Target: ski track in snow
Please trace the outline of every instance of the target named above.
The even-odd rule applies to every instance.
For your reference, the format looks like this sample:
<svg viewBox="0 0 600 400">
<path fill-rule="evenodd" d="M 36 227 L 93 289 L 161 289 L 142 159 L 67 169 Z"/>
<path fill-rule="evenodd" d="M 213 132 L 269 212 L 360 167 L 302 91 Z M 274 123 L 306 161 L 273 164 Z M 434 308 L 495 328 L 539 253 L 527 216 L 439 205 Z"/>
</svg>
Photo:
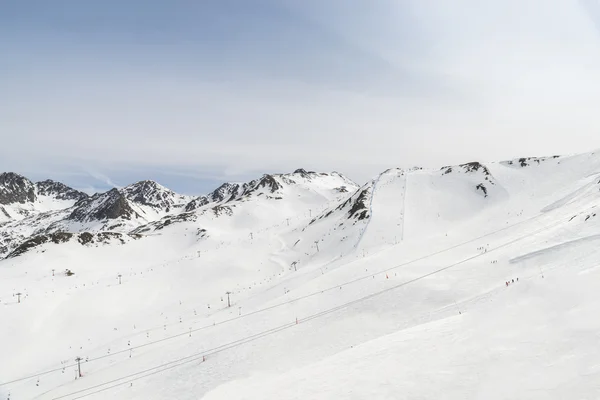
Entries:
<svg viewBox="0 0 600 400">
<path fill-rule="evenodd" d="M 372 219 L 373 213 L 372 205 L 377 185 L 382 175 L 379 175 L 373 182 L 370 199 L 369 202 L 369 217 L 365 226 L 361 232 L 357 242 L 356 243 L 354 247 L 355 250 L 358 250 L 364 236 L 367 231 Z"/>
<path fill-rule="evenodd" d="M 549 256 L 564 250 L 580 244 L 583 244 L 590 241 L 595 241 L 600 240 L 600 235 L 594 235 L 590 236 L 573 240 L 549 247 L 516 257 L 509 260 L 510 263 L 517 263 L 530 260 L 531 259 L 542 256 Z"/>
</svg>

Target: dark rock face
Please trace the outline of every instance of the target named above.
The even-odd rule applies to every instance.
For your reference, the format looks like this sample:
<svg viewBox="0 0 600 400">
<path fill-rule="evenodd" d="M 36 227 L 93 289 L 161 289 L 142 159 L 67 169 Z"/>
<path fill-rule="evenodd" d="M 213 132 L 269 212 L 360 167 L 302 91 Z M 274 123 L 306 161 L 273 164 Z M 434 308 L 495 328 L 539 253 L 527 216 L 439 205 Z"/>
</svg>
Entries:
<svg viewBox="0 0 600 400">
<path fill-rule="evenodd" d="M 316 175 L 316 172 L 312 171 L 307 171 L 301 167 L 293 172 L 293 175 L 299 175 L 304 178 L 310 179 L 311 177 L 311 175 Z M 322 173 L 318 175 L 328 175 L 323 173 Z"/>
<path fill-rule="evenodd" d="M 489 172 L 485 166 L 480 163 L 475 161 L 476 162 L 471 162 L 459 165 L 467 172 L 472 172 L 480 170 L 478 169 L 483 169 L 485 175 L 489 174 Z"/>
<path fill-rule="evenodd" d="M 93 242 L 94 235 L 92 233 L 86 232 L 84 232 L 79 235 L 78 240 L 80 244 L 87 244 Z"/>
<path fill-rule="evenodd" d="M 491 174 L 487 167 L 484 165 L 478 162 L 469 162 L 471 163 L 462 164 L 458 166 L 463 168 L 465 172 L 469 173 L 479 171 L 481 170 L 484 175 L 486 176 L 490 176 Z"/>
<path fill-rule="evenodd" d="M 71 213 L 67 219 L 80 222 L 86 222 L 96 220 L 116 219 L 118 218 L 129 219 L 139 216 L 130 206 L 123 194 L 116 189 L 112 189 L 105 193 L 95 195 L 79 202 Z"/>
<path fill-rule="evenodd" d="M 355 193 L 333 209 L 331 209 L 312 219 L 308 225 L 311 225 L 318 221 L 329 217 L 338 211 L 343 213 L 344 217 L 340 225 L 341 227 L 347 220 L 355 224 L 360 221 L 370 218 L 370 211 L 369 196 L 373 188 L 372 183 L 359 188 Z"/>
<path fill-rule="evenodd" d="M 151 200 L 155 197 L 159 197 L 158 201 L 164 198 L 165 193 L 160 193 L 158 186 L 154 181 L 145 180 L 136 183 L 127 187 L 122 190 L 123 194 L 129 199 L 135 202 L 145 205 L 155 205 Z"/>
<path fill-rule="evenodd" d="M 36 200 L 35 187 L 31 181 L 24 177 L 15 173 L 0 173 L 0 204 L 9 205 L 7 204 L 19 203 L 23 204 L 29 202 L 33 202 Z"/>
<path fill-rule="evenodd" d="M 358 220 L 363 220 L 369 216 L 369 208 L 367 202 L 368 190 L 364 189 L 354 201 L 348 213 L 348 218 L 354 218 Z"/>
<path fill-rule="evenodd" d="M 174 207 L 176 194 L 170 190 L 163 187 L 153 181 L 148 180 L 144 180 L 123 188 L 120 192 L 124 195 L 126 199 L 139 204 L 149 206 L 169 212 Z"/>
<path fill-rule="evenodd" d="M 271 193 L 273 193 L 278 190 L 282 188 L 282 187 L 273 176 L 269 175 L 264 175 L 259 182 L 257 186 L 257 187 L 261 187 L 268 188 Z"/>
<path fill-rule="evenodd" d="M 78 201 L 89 197 L 88 195 L 82 192 L 73 189 L 62 183 L 50 180 L 44 180 L 46 181 L 37 182 L 35 185 L 37 188 L 38 195 L 52 196 L 60 200 L 73 200 Z"/>
<path fill-rule="evenodd" d="M 443 175 L 449 174 L 457 170 L 459 173 L 461 168 L 465 173 L 471 173 L 476 172 L 481 170 L 484 175 L 487 176 L 491 175 L 490 172 L 486 166 L 476 161 L 472 162 L 461 164 L 456 167 L 446 166 L 441 168 Z"/>
<path fill-rule="evenodd" d="M 266 188 L 271 194 L 282 188 L 281 184 L 271 175 L 265 174 L 261 179 L 257 181 L 255 180 L 250 182 L 246 185 L 244 189 L 243 196 L 248 197 L 257 192 L 262 188 Z"/>
<path fill-rule="evenodd" d="M 72 233 L 62 232 L 57 232 L 51 234 L 45 235 L 41 235 L 35 236 L 26 241 L 22 243 L 9 254 L 6 258 L 11 258 L 16 257 L 26 252 L 31 249 L 40 245 L 48 242 L 59 243 L 67 242 L 73 235 Z"/>
<path fill-rule="evenodd" d="M 93 234 L 88 232 L 83 232 L 77 235 L 77 234 L 66 232 L 55 232 L 53 233 L 45 234 L 34 236 L 22 243 L 5 257 L 8 259 L 19 256 L 34 248 L 46 243 L 53 243 L 57 244 L 67 242 L 75 237 L 81 245 L 98 244 L 106 244 L 112 241 L 117 241 L 123 245 L 125 242 L 125 238 L 139 239 L 142 236 L 135 234 L 130 234 L 126 235 L 121 233 L 111 232 L 101 232 Z"/>
<path fill-rule="evenodd" d="M 197 209 L 204 206 L 205 205 L 209 204 L 209 202 L 208 198 L 204 196 L 200 196 L 200 197 L 194 199 L 187 204 L 186 205 L 184 209 L 187 212 L 189 212 Z"/>
<path fill-rule="evenodd" d="M 215 216 L 217 217 L 224 214 L 229 216 L 233 215 L 233 212 L 232 207 L 228 206 L 220 206 L 220 205 L 212 208 L 212 210 Z"/>
<path fill-rule="evenodd" d="M 236 198 L 240 194 L 242 187 L 240 184 L 234 183 L 225 183 L 208 195 L 208 199 L 213 202 L 217 202 L 230 201 Z"/>
<path fill-rule="evenodd" d="M 11 217 L 8 213 L 4 207 L 0 206 L 0 215 L 2 215 L 8 219 L 11 219 Z"/>
<path fill-rule="evenodd" d="M 502 162 L 502 164 L 509 165 L 517 165 L 521 167 L 526 167 L 531 165 L 534 163 L 540 164 L 543 162 L 553 159 L 557 159 L 562 156 L 557 155 L 549 157 L 522 157 L 518 159 L 514 160 L 506 161 Z"/>
<path fill-rule="evenodd" d="M 476 187 L 477 190 L 481 190 L 484 194 L 484 197 L 488 197 L 488 195 L 487 188 L 482 184 L 478 184 Z"/>
<path fill-rule="evenodd" d="M 482 174 L 486 183 L 480 183 L 475 186 L 475 190 L 481 190 L 484 195 L 484 197 L 488 198 L 488 187 L 485 186 L 488 184 L 492 186 L 496 185 L 492 176 L 488 168 L 484 165 L 476 161 L 458 165 L 454 167 L 446 166 L 441 168 L 442 172 L 442 176 L 447 175 L 453 173 L 460 173 L 461 171 L 465 173 L 474 173 L 478 172 Z"/>
</svg>

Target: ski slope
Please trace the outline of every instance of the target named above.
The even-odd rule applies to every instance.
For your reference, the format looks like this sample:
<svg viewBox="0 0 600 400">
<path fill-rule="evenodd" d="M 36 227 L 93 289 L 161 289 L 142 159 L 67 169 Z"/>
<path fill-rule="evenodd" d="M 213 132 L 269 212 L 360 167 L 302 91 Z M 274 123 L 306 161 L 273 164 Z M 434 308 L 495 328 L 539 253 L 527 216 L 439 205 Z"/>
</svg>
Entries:
<svg viewBox="0 0 600 400">
<path fill-rule="evenodd" d="M 599 307 L 600 217 L 595 215 L 600 193 L 596 172 L 600 163 L 595 153 L 551 159 L 522 166 L 505 162 L 437 170 L 390 170 L 348 195 L 331 191 L 338 183 L 307 192 L 305 187 L 286 186 L 275 201 L 263 195 L 240 202 L 220 216 L 199 209 L 191 219 L 146 232 L 141 239 L 85 247 L 75 241 L 45 244 L 20 256 L 0 261 L 0 354 L 0 399 L 165 399 L 361 399 L 365 398 L 532 399 L 597 398 L 600 393 Z M 78 377 L 76 358 L 81 357 L 82 377 Z M 65 268 L 76 274 L 65 277 Z M 20 304 L 14 294 L 22 292 Z"/>
<path fill-rule="evenodd" d="M 381 174 L 374 184 L 372 200 L 370 205 L 371 213 L 371 217 L 360 241 L 359 250 L 364 249 L 376 250 L 379 246 L 387 244 L 395 244 L 403 240 L 404 232 L 404 224 L 405 202 L 407 180 L 405 172 L 400 169 L 390 169 Z"/>
</svg>

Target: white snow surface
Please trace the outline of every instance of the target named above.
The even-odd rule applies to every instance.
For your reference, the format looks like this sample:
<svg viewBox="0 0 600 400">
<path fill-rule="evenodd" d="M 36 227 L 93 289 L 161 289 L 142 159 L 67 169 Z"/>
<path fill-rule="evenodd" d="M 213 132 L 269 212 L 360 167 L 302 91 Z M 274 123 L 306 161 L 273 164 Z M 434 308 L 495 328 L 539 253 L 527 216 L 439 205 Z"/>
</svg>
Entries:
<svg viewBox="0 0 600 400">
<path fill-rule="evenodd" d="M 138 238 L 81 244 L 76 238 L 62 243 L 44 243 L 16 257 L 0 260 L 0 399 L 272 399 L 600 399 L 600 234 L 600 215 L 596 215 L 600 194 L 600 154 L 589 153 L 575 156 L 460 166 L 431 170 L 389 170 L 360 188 L 339 175 L 293 174 L 272 176 L 280 186 L 275 190 L 253 183 L 248 195 L 191 211 L 157 215 L 153 222 L 132 227 Z M 81 357 L 81 378 L 77 372 L 76 357 Z"/>
</svg>

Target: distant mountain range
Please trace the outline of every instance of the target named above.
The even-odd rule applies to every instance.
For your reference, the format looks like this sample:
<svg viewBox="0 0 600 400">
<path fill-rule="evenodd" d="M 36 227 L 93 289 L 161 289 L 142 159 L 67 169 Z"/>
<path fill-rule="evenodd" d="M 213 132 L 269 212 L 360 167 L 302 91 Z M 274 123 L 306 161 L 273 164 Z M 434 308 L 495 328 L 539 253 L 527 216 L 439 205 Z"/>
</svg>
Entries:
<svg viewBox="0 0 600 400">
<path fill-rule="evenodd" d="M 292 173 L 267 175 L 245 183 L 225 183 L 207 195 L 195 197 L 178 194 L 150 180 L 141 181 L 125 187 L 91 195 L 75 190 L 62 183 L 49 180 L 34 183 L 25 177 L 11 172 L 0 174 L 0 257 L 22 254 L 22 249 L 12 253 L 28 240 L 43 242 L 51 239 L 50 235 L 61 233 L 72 234 L 110 232 L 122 237 L 135 233 L 145 233 L 160 229 L 173 222 L 189 220 L 197 214 L 211 210 L 216 213 L 229 211 L 239 203 L 256 199 L 271 201 L 283 200 L 287 187 L 299 186 L 305 191 L 329 198 L 333 193 L 341 195 L 357 189 L 357 185 L 349 179 L 335 172 L 330 174 L 310 172 L 300 169 Z M 38 238 L 45 235 L 49 237 L 45 240 Z"/>
<path fill-rule="evenodd" d="M 345 243 L 359 243 L 371 219 L 371 204 L 382 187 L 393 186 L 394 193 L 376 198 L 390 208 L 386 223 L 399 225 L 404 236 L 406 216 L 401 205 L 407 201 L 406 187 L 410 181 L 420 187 L 417 201 L 420 211 L 410 217 L 418 221 L 413 230 L 426 229 L 432 209 L 438 216 L 451 208 L 453 217 L 448 220 L 449 225 L 458 218 L 467 218 L 496 203 L 509 200 L 513 187 L 508 188 L 495 174 L 497 170 L 510 174 L 510 182 L 518 181 L 522 169 L 548 163 L 559 166 L 552 171 L 561 171 L 560 162 L 574 158 L 554 156 L 538 158 L 523 158 L 484 165 L 474 162 L 428 170 L 419 168 L 388 170 L 362 187 L 338 172 L 320 173 L 299 169 L 289 174 L 269 174 L 245 183 L 224 183 L 209 194 L 196 197 L 178 194 L 150 180 L 141 181 L 125 187 L 91 195 L 73 189 L 62 183 L 49 180 L 34 183 L 25 177 L 11 172 L 0 174 L 0 257 L 13 257 L 46 242 L 59 243 L 78 239 L 80 243 L 108 243 L 115 240 L 120 243 L 167 231 L 174 235 L 182 235 L 191 229 L 200 237 L 261 229 L 274 221 L 286 220 L 304 213 L 310 216 L 308 224 L 301 223 L 297 230 L 318 237 L 320 241 L 345 248 Z M 309 254 L 314 240 L 307 244 L 301 236 L 294 240 L 294 247 L 299 253 Z M 575 157 L 589 157 L 596 160 L 593 152 Z"/>
</svg>

